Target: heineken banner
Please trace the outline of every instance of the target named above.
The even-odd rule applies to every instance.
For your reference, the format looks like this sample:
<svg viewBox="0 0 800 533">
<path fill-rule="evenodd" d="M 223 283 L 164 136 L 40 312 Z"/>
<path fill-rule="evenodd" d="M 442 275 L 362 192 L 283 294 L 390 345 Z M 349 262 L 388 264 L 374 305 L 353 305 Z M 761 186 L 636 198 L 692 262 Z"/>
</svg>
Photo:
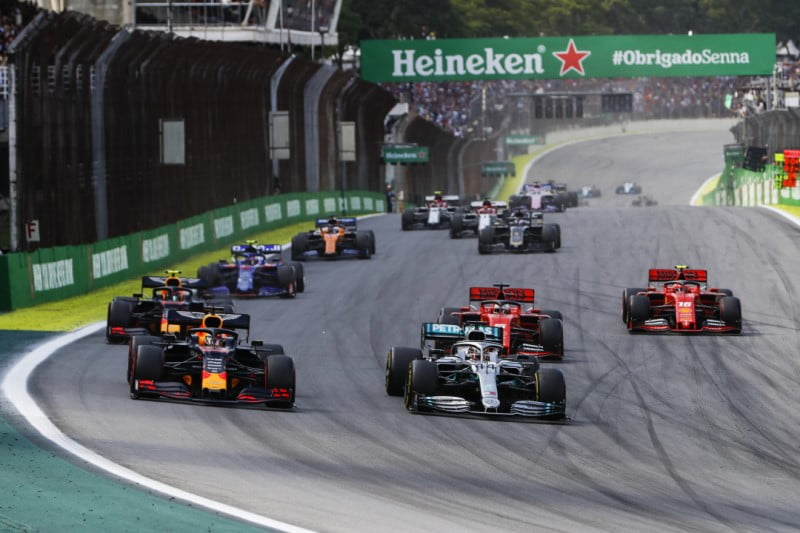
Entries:
<svg viewBox="0 0 800 533">
<path fill-rule="evenodd" d="M 545 135 L 510 135 L 506 137 L 506 144 L 510 146 L 543 145 L 545 144 Z"/>
<path fill-rule="evenodd" d="M 493 79 L 537 79 L 570 78 L 705 76 L 767 75 L 772 73 L 775 62 L 775 34 L 709 34 L 698 35 L 602 36 L 568 37 L 413 40 L 369 40 L 361 42 L 361 77 L 370 82 L 403 82 Z"/>
<path fill-rule="evenodd" d="M 388 164 L 405 163 L 427 163 L 429 160 L 429 147 L 425 146 L 414 146 L 391 144 L 386 144 L 382 146 L 382 157 L 384 162 Z"/>
</svg>

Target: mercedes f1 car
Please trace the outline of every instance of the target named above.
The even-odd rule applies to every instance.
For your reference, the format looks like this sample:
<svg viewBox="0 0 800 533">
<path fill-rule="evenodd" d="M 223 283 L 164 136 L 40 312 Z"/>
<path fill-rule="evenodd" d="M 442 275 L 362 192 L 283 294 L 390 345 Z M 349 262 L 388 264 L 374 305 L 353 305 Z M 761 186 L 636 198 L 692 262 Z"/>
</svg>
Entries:
<svg viewBox="0 0 800 533">
<path fill-rule="evenodd" d="M 470 287 L 469 292 L 470 305 L 465 307 L 446 307 L 441 309 L 438 321 L 442 324 L 449 324 L 463 327 L 467 325 L 484 325 L 502 328 L 501 343 L 504 349 L 503 354 L 514 357 L 531 357 L 541 359 L 562 360 L 564 355 L 563 330 L 562 315 L 559 311 L 534 308 L 535 291 L 531 288 L 512 288 L 504 284 L 497 284 L 491 287 Z"/>
<path fill-rule="evenodd" d="M 472 202 L 470 205 L 472 209 L 468 211 L 457 212 L 452 215 L 450 226 L 450 237 L 455 239 L 466 237 L 477 237 L 481 230 L 494 224 L 496 219 L 503 216 L 504 211 L 508 208 L 507 202 L 486 200 Z"/>
<path fill-rule="evenodd" d="M 284 262 L 281 256 L 282 246 L 278 244 L 258 244 L 254 241 L 248 241 L 243 244 L 236 244 L 231 247 L 232 259 L 209 264 L 198 269 L 198 277 L 205 285 L 204 294 L 222 298 L 233 294 L 247 296 L 279 296 L 283 298 L 293 298 L 297 293 L 305 291 L 303 263 L 297 262 Z"/>
<path fill-rule="evenodd" d="M 503 345 L 495 340 L 502 336 L 501 328 L 476 325 L 461 326 L 445 324 L 424 324 L 422 337 L 451 337 L 459 340 L 449 341 L 446 349 L 431 349 L 426 353 L 419 349 L 407 347 L 394 347 L 389 350 L 386 363 L 385 386 L 388 395 L 403 396 L 406 409 L 416 413 L 435 413 L 498 417 L 526 417 L 555 420 L 565 420 L 566 388 L 563 375 L 559 369 L 542 369 L 535 358 L 503 356 Z"/>
<path fill-rule="evenodd" d="M 402 213 L 401 220 L 401 224 L 402 230 L 425 229 L 442 229 L 450 226 L 453 215 L 463 211 L 460 197 L 456 195 L 442 195 L 438 191 L 435 195 L 425 197 L 425 205 L 409 208 Z"/>
<path fill-rule="evenodd" d="M 555 252 L 561 245 L 561 232 L 559 224 L 545 224 L 542 211 L 530 211 L 524 208 L 518 208 L 504 218 L 496 218 L 493 224 L 481 229 L 478 236 L 478 253 L 483 254 L 489 254 L 495 252 L 512 252 L 516 253 L 545 252 Z"/>
<path fill-rule="evenodd" d="M 152 276 L 143 276 L 142 281 L 142 293 L 135 294 L 131 297 L 116 297 L 108 304 L 106 335 L 108 341 L 112 343 L 124 342 L 133 335 L 157 335 L 165 333 L 175 333 L 175 328 L 168 323 L 167 316 L 168 311 L 175 309 L 195 311 L 202 311 L 209 305 L 216 306 L 228 312 L 233 312 L 233 303 L 228 299 L 202 299 L 198 293 L 205 287 L 201 279 L 179 277 L 180 271 L 168 270 L 166 277 Z M 144 289 L 152 289 L 150 297 L 144 296 Z"/>
<path fill-rule="evenodd" d="M 672 269 L 650 269 L 648 277 L 649 286 L 645 288 L 625 288 L 622 297 L 622 318 L 630 333 L 641 332 L 715 333 L 740 334 L 742 327 L 741 301 L 728 289 L 706 287 L 707 271 L 699 269 L 690 269 L 684 265 L 679 265 Z M 661 283 L 660 287 L 654 286 L 656 282 Z"/>
<path fill-rule="evenodd" d="M 642 189 L 641 186 L 633 182 L 626 182 L 619 186 L 615 190 L 616 194 L 634 195 L 638 195 L 642 193 Z"/>
<path fill-rule="evenodd" d="M 370 230 L 357 230 L 357 218 L 331 218 L 316 219 L 315 229 L 310 231 L 297 234 L 292 240 L 291 258 L 295 261 L 303 261 L 310 258 L 336 258 L 353 257 L 368 259 L 375 254 L 376 249 L 374 233 Z"/>
<path fill-rule="evenodd" d="M 249 330 L 249 315 L 202 315 L 199 327 L 190 329 L 187 337 L 182 340 L 173 335 L 133 337 L 129 343 L 128 364 L 128 379 L 131 398 L 163 398 L 214 403 L 259 405 L 267 407 L 290 408 L 294 406 L 295 390 L 295 372 L 293 359 L 285 354 L 282 346 L 241 339 L 237 330 Z M 175 311 L 186 315 L 174 320 L 193 322 L 199 317 L 197 313 Z"/>
</svg>

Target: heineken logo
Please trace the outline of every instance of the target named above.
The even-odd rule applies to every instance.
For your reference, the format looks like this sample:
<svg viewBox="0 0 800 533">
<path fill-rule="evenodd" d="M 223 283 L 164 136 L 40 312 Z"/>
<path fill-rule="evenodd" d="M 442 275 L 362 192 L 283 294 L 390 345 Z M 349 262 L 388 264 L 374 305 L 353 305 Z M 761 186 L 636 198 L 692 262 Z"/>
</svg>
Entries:
<svg viewBox="0 0 800 533">
<path fill-rule="evenodd" d="M 437 48 L 432 55 L 417 54 L 417 50 L 392 50 L 394 68 L 392 75 L 396 77 L 440 76 L 489 75 L 501 75 L 540 74 L 544 72 L 542 65 L 542 55 L 538 53 L 512 53 L 508 54 L 498 53 L 492 48 L 487 47 L 479 54 L 444 54 L 441 49 Z"/>
</svg>

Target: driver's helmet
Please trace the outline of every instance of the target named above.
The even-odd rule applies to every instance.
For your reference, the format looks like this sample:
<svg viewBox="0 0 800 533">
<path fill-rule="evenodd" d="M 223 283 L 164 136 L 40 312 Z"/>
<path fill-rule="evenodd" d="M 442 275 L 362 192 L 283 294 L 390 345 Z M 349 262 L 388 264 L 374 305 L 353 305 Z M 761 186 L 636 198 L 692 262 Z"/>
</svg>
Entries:
<svg viewBox="0 0 800 533">
<path fill-rule="evenodd" d="M 492 202 L 489 200 L 484 200 L 482 206 L 485 208 L 491 208 L 492 206 Z"/>
<path fill-rule="evenodd" d="M 511 314 L 512 312 L 513 305 L 511 304 L 506 303 L 501 306 L 501 312 L 504 314 Z"/>
<path fill-rule="evenodd" d="M 441 192 L 440 191 L 436 191 L 434 194 L 434 200 L 437 201 L 442 201 L 443 197 Z"/>
<path fill-rule="evenodd" d="M 469 346 L 467 349 L 467 358 L 470 360 L 475 361 L 479 361 L 481 357 L 481 351 L 478 347 L 474 346 Z"/>
<path fill-rule="evenodd" d="M 339 223 L 338 219 L 335 217 L 330 217 L 328 221 L 328 224 L 331 225 L 338 225 Z"/>
</svg>

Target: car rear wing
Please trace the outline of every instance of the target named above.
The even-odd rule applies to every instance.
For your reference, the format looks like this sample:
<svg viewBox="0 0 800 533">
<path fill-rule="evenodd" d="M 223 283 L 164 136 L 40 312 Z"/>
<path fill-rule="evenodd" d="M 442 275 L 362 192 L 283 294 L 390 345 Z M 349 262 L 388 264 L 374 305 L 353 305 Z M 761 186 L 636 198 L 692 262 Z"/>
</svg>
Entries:
<svg viewBox="0 0 800 533">
<path fill-rule="evenodd" d="M 202 282 L 199 278 L 182 278 L 155 276 L 142 276 L 142 288 L 154 288 L 168 286 L 177 286 L 176 280 L 179 281 L 181 287 L 188 288 L 203 288 L 204 286 Z"/>
<path fill-rule="evenodd" d="M 502 342 L 503 336 L 503 328 L 490 326 L 482 324 L 469 324 L 462 326 L 449 324 L 433 323 L 422 323 L 421 339 L 424 347 L 426 341 L 433 341 L 437 348 L 449 345 L 457 341 L 473 338 L 480 336 L 482 340 L 498 342 Z"/>
<path fill-rule="evenodd" d="M 271 253 L 282 253 L 282 245 L 278 244 L 235 244 L 231 246 L 231 254 L 256 253 L 266 254 Z"/>
<path fill-rule="evenodd" d="M 500 209 L 506 209 L 508 206 L 507 202 L 501 201 L 496 201 L 492 200 L 491 203 L 493 208 Z M 472 208 L 477 209 L 483 207 L 483 201 L 474 201 L 470 204 Z"/>
<path fill-rule="evenodd" d="M 648 280 L 650 282 L 662 282 L 684 280 L 690 281 L 707 282 L 707 270 L 701 269 L 649 269 Z"/>
<path fill-rule="evenodd" d="M 470 302 L 474 301 L 495 300 L 511 300 L 516 302 L 534 304 L 535 289 L 529 288 L 491 287 L 470 287 L 469 292 L 469 298 Z"/>
<path fill-rule="evenodd" d="M 357 226 L 357 219 L 354 217 L 344 217 L 340 218 L 337 218 L 339 224 L 349 229 L 355 229 Z M 330 220 L 329 218 L 317 218 L 314 225 L 318 228 L 328 225 Z"/>
<path fill-rule="evenodd" d="M 186 328 L 198 328 L 202 326 L 203 320 L 210 313 L 202 311 L 192 311 L 171 309 L 167 311 L 167 320 L 169 324 L 179 325 Z M 214 313 L 221 319 L 222 323 L 219 327 L 232 330 L 250 330 L 250 315 L 241 313 Z"/>
<path fill-rule="evenodd" d="M 448 202 L 460 202 L 461 198 L 457 195 L 444 195 L 443 197 L 442 195 L 442 200 Z M 428 195 L 430 196 L 425 196 L 425 201 L 427 202 L 431 202 L 435 200 L 436 199 L 435 195 Z"/>
</svg>

